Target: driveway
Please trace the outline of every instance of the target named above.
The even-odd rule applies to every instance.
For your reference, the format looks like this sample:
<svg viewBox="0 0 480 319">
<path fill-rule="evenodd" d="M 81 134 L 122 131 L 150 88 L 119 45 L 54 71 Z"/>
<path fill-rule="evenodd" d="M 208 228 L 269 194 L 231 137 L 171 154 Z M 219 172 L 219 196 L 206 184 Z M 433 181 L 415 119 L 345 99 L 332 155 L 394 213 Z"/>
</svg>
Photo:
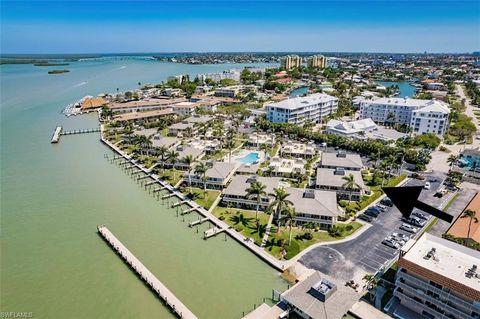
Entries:
<svg viewBox="0 0 480 319">
<path fill-rule="evenodd" d="M 372 222 L 372 226 L 358 237 L 350 241 L 342 243 L 320 246 L 305 254 L 299 261 L 306 266 L 320 271 L 340 280 L 347 281 L 352 279 L 360 283 L 366 273 L 374 274 L 385 266 L 398 255 L 398 250 L 386 246 L 381 243 L 385 237 L 394 232 L 406 233 L 399 228 L 403 222 L 401 220 L 402 214 L 394 207 L 389 209 L 384 213 L 380 214 L 378 218 Z M 431 205 L 437 206 L 441 204 L 443 200 L 433 197 L 433 195 L 443 179 L 446 175 L 436 172 L 427 175 L 427 178 L 438 180 L 435 182 L 431 182 L 431 189 L 422 191 L 419 199 Z M 405 186 L 424 185 L 424 181 L 412 180 L 405 184 Z M 420 230 L 417 234 L 421 234 Z"/>
</svg>

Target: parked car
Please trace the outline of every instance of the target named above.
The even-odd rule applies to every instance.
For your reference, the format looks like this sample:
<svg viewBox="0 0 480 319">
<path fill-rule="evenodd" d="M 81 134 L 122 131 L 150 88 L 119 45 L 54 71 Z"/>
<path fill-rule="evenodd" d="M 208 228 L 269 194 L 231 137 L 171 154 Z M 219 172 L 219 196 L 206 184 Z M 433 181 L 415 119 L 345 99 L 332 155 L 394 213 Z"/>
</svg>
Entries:
<svg viewBox="0 0 480 319">
<path fill-rule="evenodd" d="M 386 239 L 383 240 L 382 243 L 383 244 L 387 246 L 395 249 L 399 249 L 400 248 L 400 244 L 395 241 L 391 239 L 386 238 Z"/>
<path fill-rule="evenodd" d="M 424 189 L 429 190 L 430 190 L 431 186 L 430 182 L 425 182 L 424 187 Z"/>
<path fill-rule="evenodd" d="M 391 235 L 395 238 L 397 238 L 405 242 L 407 242 L 411 237 L 403 233 L 397 233 L 395 232 Z"/>
<path fill-rule="evenodd" d="M 414 216 L 424 220 L 428 220 L 428 216 L 426 214 L 416 211 L 415 211 L 411 214 Z"/>
<path fill-rule="evenodd" d="M 392 235 L 386 237 L 385 239 L 391 240 L 396 242 L 401 246 L 405 245 L 406 241 L 396 237 Z"/>
<path fill-rule="evenodd" d="M 390 207 L 393 207 L 393 202 L 387 197 L 383 198 L 380 202 L 380 204 Z"/>
<path fill-rule="evenodd" d="M 368 209 L 363 213 L 365 214 L 375 218 L 379 216 L 378 215 L 381 213 L 377 210 L 374 210 L 370 208 Z"/>
<path fill-rule="evenodd" d="M 406 231 L 410 233 L 415 233 L 419 230 L 418 229 L 406 223 L 403 223 L 400 228 L 402 230 Z"/>
<path fill-rule="evenodd" d="M 358 216 L 358 218 L 368 222 L 372 222 L 374 219 L 374 218 L 368 215 L 362 214 Z"/>
<path fill-rule="evenodd" d="M 379 209 L 382 213 L 385 212 L 386 212 L 387 208 L 386 206 L 380 204 L 375 206 L 374 207 Z"/>
<path fill-rule="evenodd" d="M 410 218 L 402 218 L 402 220 L 409 224 L 414 225 L 412 226 L 423 227 L 425 225 L 426 221 L 426 220 L 421 219 L 415 216 L 411 216 Z"/>
</svg>

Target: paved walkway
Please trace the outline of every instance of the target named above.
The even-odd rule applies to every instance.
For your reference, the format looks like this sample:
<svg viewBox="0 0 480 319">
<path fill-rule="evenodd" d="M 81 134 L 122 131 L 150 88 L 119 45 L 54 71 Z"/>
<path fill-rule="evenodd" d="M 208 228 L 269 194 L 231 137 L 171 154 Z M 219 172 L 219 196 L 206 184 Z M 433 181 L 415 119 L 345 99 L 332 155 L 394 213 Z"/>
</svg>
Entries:
<svg viewBox="0 0 480 319">
<path fill-rule="evenodd" d="M 101 235 L 112 247 L 133 269 L 158 295 L 180 318 L 193 319 L 197 319 L 197 317 L 163 284 L 157 279 L 155 275 L 148 270 L 113 234 L 105 225 L 96 227 Z"/>
</svg>

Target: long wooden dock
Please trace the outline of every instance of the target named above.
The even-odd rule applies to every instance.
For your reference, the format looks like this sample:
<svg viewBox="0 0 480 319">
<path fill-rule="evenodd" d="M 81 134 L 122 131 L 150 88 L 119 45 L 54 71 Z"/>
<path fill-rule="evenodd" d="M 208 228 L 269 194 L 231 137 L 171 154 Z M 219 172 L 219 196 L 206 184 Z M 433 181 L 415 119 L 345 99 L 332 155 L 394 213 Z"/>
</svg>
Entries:
<svg viewBox="0 0 480 319">
<path fill-rule="evenodd" d="M 192 319 L 198 319 L 179 299 L 148 270 L 108 229 L 105 225 L 97 226 L 98 232 L 134 271 L 138 274 L 165 303 L 170 307 L 173 312 L 181 318 Z"/>
</svg>

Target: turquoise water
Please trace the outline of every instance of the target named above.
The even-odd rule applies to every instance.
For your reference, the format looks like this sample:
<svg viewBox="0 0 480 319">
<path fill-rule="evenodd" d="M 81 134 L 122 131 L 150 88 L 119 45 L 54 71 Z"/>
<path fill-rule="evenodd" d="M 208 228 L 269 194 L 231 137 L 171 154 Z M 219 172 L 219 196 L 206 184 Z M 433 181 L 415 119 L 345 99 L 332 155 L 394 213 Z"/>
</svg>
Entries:
<svg viewBox="0 0 480 319">
<path fill-rule="evenodd" d="M 252 164 L 259 160 L 260 158 L 258 153 L 252 152 L 239 159 L 240 162 L 244 164 Z"/>
<path fill-rule="evenodd" d="M 398 97 L 410 97 L 410 98 L 414 97 L 415 93 L 416 93 L 416 89 L 410 82 L 404 81 L 395 82 L 393 81 L 376 81 L 377 84 L 387 87 L 394 85 L 398 85 L 400 90 L 399 93 Z"/>
<path fill-rule="evenodd" d="M 270 295 L 273 288 L 283 290 L 285 286 L 278 273 L 230 238 L 220 236 L 204 241 L 201 232 L 210 225 L 202 225 L 199 230 L 188 228 L 187 222 L 199 218 L 195 214 L 177 218 L 175 210 L 162 205 L 141 188 L 118 167 L 105 160 L 104 155 L 111 152 L 99 142 L 98 134 L 64 136 L 58 145 L 49 144 L 55 125 L 63 125 L 65 129 L 96 127 L 98 123 L 95 114 L 67 118 L 60 114 L 64 106 L 86 95 L 138 87 L 138 82 L 151 83 L 160 82 L 172 74 L 220 71 L 239 66 L 235 65 L 187 65 L 137 60 L 111 60 L 107 59 L 74 63 L 69 66 L 70 74 L 47 75 L 48 67 L 35 67 L 31 65 L 0 65 L 1 94 L 0 107 L 1 150 L 0 154 L 1 192 L 1 311 L 32 312 L 35 318 L 174 318 L 169 311 L 112 251 L 96 233 L 96 225 L 104 224 L 171 290 L 200 318 L 237 318 Z"/>
<path fill-rule="evenodd" d="M 305 86 L 306 87 L 300 87 L 295 89 L 290 92 L 290 97 L 295 97 L 302 96 L 308 93 L 309 92 L 309 88 Z"/>
</svg>

